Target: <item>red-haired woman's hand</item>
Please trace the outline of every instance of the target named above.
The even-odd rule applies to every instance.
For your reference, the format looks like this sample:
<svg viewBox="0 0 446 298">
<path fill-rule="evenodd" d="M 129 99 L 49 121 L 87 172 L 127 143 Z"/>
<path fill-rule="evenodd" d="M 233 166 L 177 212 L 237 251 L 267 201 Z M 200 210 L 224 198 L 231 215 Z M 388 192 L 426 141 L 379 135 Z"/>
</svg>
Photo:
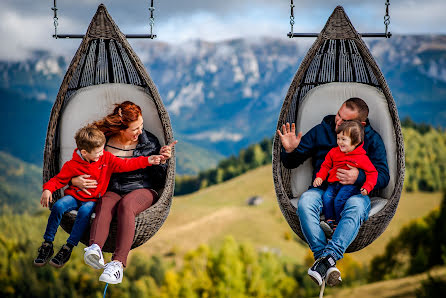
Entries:
<svg viewBox="0 0 446 298">
<path fill-rule="evenodd" d="M 92 194 L 86 189 L 91 188 L 96 188 L 97 186 L 97 181 L 93 179 L 86 179 L 90 177 L 90 175 L 88 175 L 84 174 L 76 177 L 73 177 L 71 180 L 71 184 L 77 187 L 87 194 L 90 195 Z"/>
<path fill-rule="evenodd" d="M 169 144 L 164 146 L 160 149 L 160 153 L 162 156 L 162 158 L 161 163 L 165 163 L 171 156 L 171 153 L 172 149 L 178 142 L 176 139 L 175 141 Z"/>
</svg>

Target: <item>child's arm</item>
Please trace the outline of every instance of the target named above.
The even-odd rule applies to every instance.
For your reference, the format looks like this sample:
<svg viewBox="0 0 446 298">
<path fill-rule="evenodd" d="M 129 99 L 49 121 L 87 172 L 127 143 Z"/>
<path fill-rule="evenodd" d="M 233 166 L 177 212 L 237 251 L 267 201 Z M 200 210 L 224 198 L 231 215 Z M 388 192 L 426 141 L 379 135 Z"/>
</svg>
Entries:
<svg viewBox="0 0 446 298">
<path fill-rule="evenodd" d="M 143 156 L 131 158 L 119 158 L 108 152 L 103 153 L 109 155 L 109 162 L 113 173 L 125 172 L 129 172 L 144 168 L 148 166 L 155 165 L 159 165 L 162 158 L 162 156 L 160 155 Z"/>
<path fill-rule="evenodd" d="M 47 190 L 51 192 L 52 193 L 57 190 L 67 185 L 73 176 L 73 172 L 72 170 L 69 162 L 66 162 L 63 166 L 60 172 L 43 185 L 43 190 Z"/>
<path fill-rule="evenodd" d="M 368 195 L 373 189 L 377 183 L 378 173 L 378 172 L 368 157 L 366 155 L 366 158 L 361 162 L 360 166 L 364 171 L 366 178 L 366 180 L 361 189 L 361 194 L 366 195 Z"/>
<path fill-rule="evenodd" d="M 324 161 L 321 165 L 321 167 L 318 173 L 316 173 L 316 177 L 321 178 L 322 180 L 322 181 L 326 179 L 328 175 L 329 170 L 333 167 L 333 163 L 332 154 L 334 149 L 336 149 L 336 147 L 332 149 L 327 153 L 327 154 Z"/>
</svg>

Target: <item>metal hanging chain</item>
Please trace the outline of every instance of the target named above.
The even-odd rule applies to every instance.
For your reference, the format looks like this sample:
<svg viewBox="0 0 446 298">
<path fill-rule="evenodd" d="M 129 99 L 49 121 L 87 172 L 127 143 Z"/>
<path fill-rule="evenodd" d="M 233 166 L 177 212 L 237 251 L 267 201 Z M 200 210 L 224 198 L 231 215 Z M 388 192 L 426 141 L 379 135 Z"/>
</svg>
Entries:
<svg viewBox="0 0 446 298">
<path fill-rule="evenodd" d="M 53 19 L 55 32 L 54 36 L 57 40 L 57 31 L 58 23 L 57 10 L 58 10 L 56 6 L 56 0 L 54 0 L 54 5 L 51 9 L 53 10 L 54 14 Z"/>
<path fill-rule="evenodd" d="M 390 33 L 388 31 L 388 27 L 390 24 L 390 17 L 389 12 L 390 0 L 387 0 L 385 4 L 386 6 L 386 13 L 384 17 L 385 30 L 385 34 L 388 39 L 390 37 Z"/>
<path fill-rule="evenodd" d="M 149 38 L 153 39 L 157 36 L 153 34 L 153 30 L 155 22 L 154 17 L 154 0 L 151 0 L 149 9 L 150 13 L 149 23 L 150 25 L 150 35 L 144 34 L 129 34 L 125 35 L 127 39 L 128 38 Z M 62 34 L 58 35 L 57 30 L 58 26 L 58 22 L 57 9 L 58 11 L 56 0 L 53 0 L 54 6 L 50 9 L 54 11 L 54 16 L 53 16 L 55 32 L 53 36 L 53 38 L 82 38 L 85 36 L 82 34 Z"/>
<path fill-rule="evenodd" d="M 151 6 L 149 7 L 150 15 L 149 23 L 150 25 L 150 34 L 152 39 L 154 38 L 153 35 L 153 29 L 155 22 L 154 17 L 154 13 L 155 7 L 154 9 L 153 2 L 155 1 L 151 0 Z"/>
<path fill-rule="evenodd" d="M 290 20 L 290 24 L 291 28 L 290 32 L 292 35 L 293 31 L 293 27 L 295 23 L 294 16 L 294 9 L 295 5 L 293 4 L 293 0 L 291 0 L 290 9 L 291 7 Z M 293 36 L 289 36 L 290 38 Z"/>
</svg>

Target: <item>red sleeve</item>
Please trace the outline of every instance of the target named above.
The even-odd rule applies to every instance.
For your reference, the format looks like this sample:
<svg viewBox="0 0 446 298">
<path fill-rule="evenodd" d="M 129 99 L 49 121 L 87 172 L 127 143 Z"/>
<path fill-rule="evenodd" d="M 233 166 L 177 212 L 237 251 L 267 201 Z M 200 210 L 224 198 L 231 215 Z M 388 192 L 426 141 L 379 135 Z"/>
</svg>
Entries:
<svg viewBox="0 0 446 298">
<path fill-rule="evenodd" d="M 369 159 L 366 155 L 363 156 L 366 157 L 362 159 L 360 164 L 359 167 L 364 170 L 366 176 L 366 180 L 362 187 L 362 188 L 366 189 L 369 193 L 372 191 L 376 184 L 377 183 L 378 173 L 376 169 Z"/>
<path fill-rule="evenodd" d="M 148 160 L 148 156 L 143 156 L 131 158 L 120 158 L 115 156 L 111 153 L 107 152 L 110 165 L 113 173 L 125 172 L 129 172 L 144 168 L 151 165 Z M 106 154 L 106 152 L 103 153 Z"/>
<path fill-rule="evenodd" d="M 319 171 L 316 175 L 316 177 L 318 177 L 324 180 L 327 178 L 329 171 L 333 166 L 333 162 L 332 155 L 334 151 L 335 147 L 328 152 L 323 163 L 322 163 L 321 167 Z"/>
<path fill-rule="evenodd" d="M 73 172 L 69 161 L 63 165 L 63 166 L 60 172 L 43 185 L 43 190 L 47 189 L 48 190 L 52 193 L 57 190 L 67 185 L 73 176 Z"/>
</svg>

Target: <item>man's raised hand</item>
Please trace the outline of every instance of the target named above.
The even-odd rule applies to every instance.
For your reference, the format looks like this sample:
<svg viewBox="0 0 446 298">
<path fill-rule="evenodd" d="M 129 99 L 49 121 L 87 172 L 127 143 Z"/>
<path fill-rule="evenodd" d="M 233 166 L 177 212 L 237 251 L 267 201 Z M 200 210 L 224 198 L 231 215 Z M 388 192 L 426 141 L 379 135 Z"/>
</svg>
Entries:
<svg viewBox="0 0 446 298">
<path fill-rule="evenodd" d="M 295 123 L 292 123 L 291 128 L 289 123 L 287 123 L 282 126 L 282 133 L 280 130 L 276 130 L 280 138 L 282 145 L 287 153 L 291 153 L 293 150 L 297 148 L 301 140 L 302 136 L 302 132 L 299 132 L 297 136 L 296 137 L 296 132 Z"/>
</svg>

